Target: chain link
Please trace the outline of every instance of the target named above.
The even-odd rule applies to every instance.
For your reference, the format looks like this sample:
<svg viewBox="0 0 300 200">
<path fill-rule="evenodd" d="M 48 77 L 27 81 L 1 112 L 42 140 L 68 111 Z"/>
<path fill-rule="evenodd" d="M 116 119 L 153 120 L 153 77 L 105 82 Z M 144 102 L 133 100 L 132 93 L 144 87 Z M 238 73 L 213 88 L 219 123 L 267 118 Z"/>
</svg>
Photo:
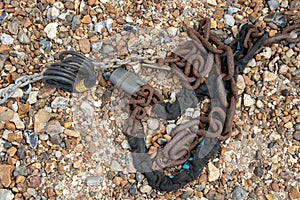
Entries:
<svg viewBox="0 0 300 200">
<path fill-rule="evenodd" d="M 43 73 L 39 73 L 41 74 L 28 75 L 22 76 L 16 79 L 14 84 L 12 84 L 6 87 L 7 88 L 0 89 L 0 105 L 4 104 L 8 99 L 12 97 L 18 88 L 22 88 L 26 86 L 28 86 L 28 89 L 23 93 L 28 94 L 31 90 L 31 83 L 37 82 L 43 78 Z"/>
</svg>

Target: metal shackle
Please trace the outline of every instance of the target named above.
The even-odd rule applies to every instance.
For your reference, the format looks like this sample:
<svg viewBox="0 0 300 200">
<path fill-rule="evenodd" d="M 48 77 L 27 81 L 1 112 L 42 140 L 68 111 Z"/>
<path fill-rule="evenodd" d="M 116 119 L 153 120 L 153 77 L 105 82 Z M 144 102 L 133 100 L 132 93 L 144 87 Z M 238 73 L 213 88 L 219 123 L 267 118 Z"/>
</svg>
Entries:
<svg viewBox="0 0 300 200">
<path fill-rule="evenodd" d="M 137 75 L 129 71 L 127 71 L 121 68 L 118 68 L 112 73 L 109 79 L 109 81 L 117 87 L 123 90 L 127 93 L 131 95 L 135 94 L 140 88 L 144 83 Z"/>
</svg>

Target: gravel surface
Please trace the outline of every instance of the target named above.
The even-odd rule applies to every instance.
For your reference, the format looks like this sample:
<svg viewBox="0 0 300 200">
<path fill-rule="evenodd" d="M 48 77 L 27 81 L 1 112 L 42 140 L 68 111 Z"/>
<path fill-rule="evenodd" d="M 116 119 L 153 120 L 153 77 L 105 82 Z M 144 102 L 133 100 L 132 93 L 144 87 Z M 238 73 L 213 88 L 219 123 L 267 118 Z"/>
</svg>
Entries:
<svg viewBox="0 0 300 200">
<path fill-rule="evenodd" d="M 0 200 L 23 199 L 149 199 L 268 199 L 300 199 L 300 91 L 299 84 L 300 62 L 300 44 L 286 44 L 282 43 L 263 48 L 248 64 L 242 75 L 238 76 L 239 101 L 234 121 L 235 130 L 231 138 L 222 143 L 220 153 L 212 158 L 199 178 L 178 191 L 170 192 L 162 192 L 152 189 L 143 175 L 134 170 L 128 144 L 121 129 L 128 114 L 124 108 L 126 104 L 126 96 L 119 90 L 108 90 L 98 85 L 83 94 L 71 94 L 46 86 L 40 81 L 33 83 L 31 93 L 25 94 L 20 88 L 7 102 L 0 106 Z M 77 0 L 73 1 L 35 0 L 22 1 L 12 0 L 2 0 L 0 6 L 0 88 L 4 88 L 14 82 L 19 76 L 37 74 L 43 71 L 58 58 L 59 51 L 72 49 L 82 53 L 98 62 L 110 61 L 114 58 L 125 59 L 131 57 L 143 57 L 150 66 L 157 57 L 164 57 L 174 50 L 181 42 L 188 40 L 185 25 L 196 26 L 203 17 L 211 17 L 211 29 L 227 44 L 236 37 L 241 24 L 250 21 L 267 30 L 272 37 L 288 23 L 300 23 L 300 0 L 262 0 L 224 1 L 220 0 L 152 1 Z M 138 74 L 143 80 L 163 92 L 177 93 L 181 88 L 178 78 L 169 71 L 144 67 L 139 63 L 131 63 L 127 69 Z M 155 143 L 164 143 L 170 140 L 169 134 L 152 136 L 156 129 L 170 131 L 175 125 L 171 123 L 166 127 L 157 119 L 150 119 L 144 123 L 149 128 L 147 141 L 150 146 L 149 153 L 156 151 Z M 201 112 L 196 109 L 189 109 L 185 114 L 189 116 L 197 116 Z M 98 69 L 99 76 L 104 72 Z"/>
</svg>

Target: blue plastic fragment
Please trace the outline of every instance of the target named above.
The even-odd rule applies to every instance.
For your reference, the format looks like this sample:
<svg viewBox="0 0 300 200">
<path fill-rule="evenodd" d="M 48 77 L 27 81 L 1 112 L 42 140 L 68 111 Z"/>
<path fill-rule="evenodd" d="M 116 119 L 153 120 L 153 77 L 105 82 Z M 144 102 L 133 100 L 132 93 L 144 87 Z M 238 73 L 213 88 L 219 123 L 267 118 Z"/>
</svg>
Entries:
<svg viewBox="0 0 300 200">
<path fill-rule="evenodd" d="M 30 146 L 31 148 L 35 149 L 37 147 L 38 143 L 38 137 L 34 132 L 33 130 L 24 130 L 24 134 L 26 141 Z"/>
</svg>

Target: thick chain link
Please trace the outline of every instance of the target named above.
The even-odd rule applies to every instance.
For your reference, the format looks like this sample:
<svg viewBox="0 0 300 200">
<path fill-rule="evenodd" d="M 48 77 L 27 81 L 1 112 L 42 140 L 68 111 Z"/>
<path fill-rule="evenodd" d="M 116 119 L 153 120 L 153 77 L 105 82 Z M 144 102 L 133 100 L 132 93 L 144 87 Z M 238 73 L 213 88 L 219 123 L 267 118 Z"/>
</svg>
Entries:
<svg viewBox="0 0 300 200">
<path fill-rule="evenodd" d="M 25 94 L 30 92 L 31 88 L 31 84 L 40 80 L 43 78 L 43 73 L 39 73 L 41 74 L 28 75 L 22 76 L 16 79 L 14 84 L 12 84 L 6 87 L 7 88 L 0 89 L 0 105 L 4 104 L 8 99 L 12 97 L 18 88 L 22 88 L 26 86 L 28 86 L 28 89 L 24 92 Z"/>
</svg>

